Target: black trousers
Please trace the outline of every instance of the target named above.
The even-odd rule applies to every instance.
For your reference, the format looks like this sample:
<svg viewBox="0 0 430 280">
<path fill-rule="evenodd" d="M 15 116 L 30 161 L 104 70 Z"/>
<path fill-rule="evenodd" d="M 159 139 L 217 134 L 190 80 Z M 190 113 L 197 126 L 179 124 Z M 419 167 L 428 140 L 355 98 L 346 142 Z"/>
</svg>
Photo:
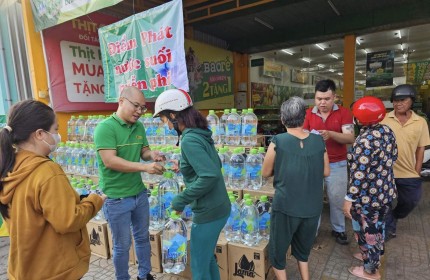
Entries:
<svg viewBox="0 0 430 280">
<path fill-rule="evenodd" d="M 422 194 L 422 182 L 421 178 L 399 178 L 395 179 L 397 191 L 397 205 L 393 210 L 390 206 L 390 210 L 386 218 L 386 231 L 394 233 L 396 232 L 396 227 L 397 219 L 401 219 L 407 217 L 413 210 L 418 204 L 421 198 Z"/>
</svg>

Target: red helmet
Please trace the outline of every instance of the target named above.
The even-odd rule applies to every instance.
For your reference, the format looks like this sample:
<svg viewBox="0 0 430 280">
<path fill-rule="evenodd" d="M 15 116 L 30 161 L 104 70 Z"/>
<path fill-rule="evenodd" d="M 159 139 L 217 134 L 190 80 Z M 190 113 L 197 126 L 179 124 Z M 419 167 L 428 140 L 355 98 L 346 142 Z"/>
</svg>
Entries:
<svg viewBox="0 0 430 280">
<path fill-rule="evenodd" d="M 385 106 L 382 101 L 378 98 L 371 96 L 368 96 L 361 98 L 354 103 L 352 107 L 352 113 L 359 123 L 363 125 L 369 125 L 376 124 L 383 120 L 385 116 L 386 112 Z"/>
</svg>

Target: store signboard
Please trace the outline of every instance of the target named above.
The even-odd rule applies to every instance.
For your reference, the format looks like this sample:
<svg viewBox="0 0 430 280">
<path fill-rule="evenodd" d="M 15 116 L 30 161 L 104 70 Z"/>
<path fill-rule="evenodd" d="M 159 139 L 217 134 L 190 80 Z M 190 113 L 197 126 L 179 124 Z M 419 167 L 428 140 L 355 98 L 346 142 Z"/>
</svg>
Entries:
<svg viewBox="0 0 430 280">
<path fill-rule="evenodd" d="M 109 24 L 119 19 L 95 12 L 89 15 L 66 22 L 52 27 L 42 31 L 44 49 L 49 76 L 49 92 L 52 105 L 54 110 L 60 112 L 87 111 L 106 110 L 110 111 L 115 110 L 117 106 L 114 104 L 106 104 L 104 101 L 104 73 L 101 64 L 101 55 L 97 30 L 102 26 Z"/>
<path fill-rule="evenodd" d="M 389 86 L 393 86 L 394 61 L 394 50 L 389 50 L 387 51 L 383 51 L 371 53 L 367 53 L 366 70 L 366 87 L 369 88 L 374 87 Z"/>
<path fill-rule="evenodd" d="M 105 86 L 105 102 L 117 102 L 120 93 L 125 86 L 135 86 L 141 90 L 146 98 L 155 98 L 164 91 L 171 88 L 178 88 L 188 91 L 188 81 L 185 61 L 183 13 L 181 0 L 174 0 L 169 2 L 99 29 L 100 44 Z"/>
<path fill-rule="evenodd" d="M 201 109 L 211 109 L 230 108 L 234 106 L 233 81 L 233 57 L 232 52 L 221 49 L 195 41 L 189 40 L 185 41 L 187 71 L 189 80 L 189 91 L 196 108 Z"/>
<path fill-rule="evenodd" d="M 406 82 L 409 84 L 420 84 L 424 81 L 430 80 L 430 61 L 419 61 L 421 62 L 408 63 L 403 66 L 404 67 L 404 71 L 406 75 Z"/>
<path fill-rule="evenodd" d="M 48 1 L 44 0 L 30 0 L 36 31 L 39 31 L 62 23 L 110 6 L 114 6 L 123 0 L 52 0 Z"/>
</svg>

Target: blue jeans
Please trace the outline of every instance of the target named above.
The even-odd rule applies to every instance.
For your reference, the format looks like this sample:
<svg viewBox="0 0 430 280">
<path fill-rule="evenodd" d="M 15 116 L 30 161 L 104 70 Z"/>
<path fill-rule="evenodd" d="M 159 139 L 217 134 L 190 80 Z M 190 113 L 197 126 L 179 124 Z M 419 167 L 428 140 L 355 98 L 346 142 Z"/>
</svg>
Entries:
<svg viewBox="0 0 430 280">
<path fill-rule="evenodd" d="M 337 232 L 345 232 L 345 217 L 343 213 L 343 208 L 344 198 L 347 192 L 347 164 L 346 160 L 337 162 L 333 163 L 330 163 L 330 175 L 327 177 L 325 179 L 327 190 L 327 194 L 329 199 L 330 211 L 330 220 L 332 229 Z"/>
<path fill-rule="evenodd" d="M 191 278 L 194 280 L 220 280 L 219 270 L 214 251 L 221 231 L 227 221 L 228 216 L 208 223 L 200 224 L 193 223 L 191 229 L 191 238 L 190 242 L 191 250 L 191 269 L 193 277 Z"/>
<path fill-rule="evenodd" d="M 129 252 L 131 244 L 131 228 L 134 239 L 136 255 L 138 262 L 138 274 L 139 278 L 146 279 L 146 275 L 151 271 L 151 266 L 150 259 L 151 253 L 149 239 L 149 207 L 147 191 L 145 190 L 135 196 L 117 199 L 106 199 L 104 206 L 105 215 L 111 229 L 113 242 L 113 262 L 115 269 L 115 275 L 117 280 L 129 280 L 130 276 L 128 272 L 129 266 Z"/>
</svg>

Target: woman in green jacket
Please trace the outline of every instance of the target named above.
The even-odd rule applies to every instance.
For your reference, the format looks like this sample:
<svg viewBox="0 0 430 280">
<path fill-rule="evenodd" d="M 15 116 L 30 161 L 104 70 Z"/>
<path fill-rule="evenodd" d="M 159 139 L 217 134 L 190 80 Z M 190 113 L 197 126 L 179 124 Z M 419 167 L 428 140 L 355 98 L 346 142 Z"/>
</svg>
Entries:
<svg viewBox="0 0 430 280">
<path fill-rule="evenodd" d="M 182 134 L 181 147 L 182 159 L 179 166 L 183 176 L 186 189 L 172 200 L 172 209 L 182 212 L 186 204 L 190 204 L 194 215 L 191 230 L 191 269 L 194 280 L 219 280 L 220 278 L 217 262 L 214 256 L 214 251 L 219 235 L 227 220 L 230 212 L 230 204 L 221 170 L 221 163 L 213 142 L 207 121 L 193 106 L 191 98 L 186 92 L 176 89 L 171 89 L 160 94 L 155 103 L 154 116 L 159 116 L 163 122 L 168 124 L 170 129 L 174 128 L 178 133 L 178 137 Z"/>
</svg>

